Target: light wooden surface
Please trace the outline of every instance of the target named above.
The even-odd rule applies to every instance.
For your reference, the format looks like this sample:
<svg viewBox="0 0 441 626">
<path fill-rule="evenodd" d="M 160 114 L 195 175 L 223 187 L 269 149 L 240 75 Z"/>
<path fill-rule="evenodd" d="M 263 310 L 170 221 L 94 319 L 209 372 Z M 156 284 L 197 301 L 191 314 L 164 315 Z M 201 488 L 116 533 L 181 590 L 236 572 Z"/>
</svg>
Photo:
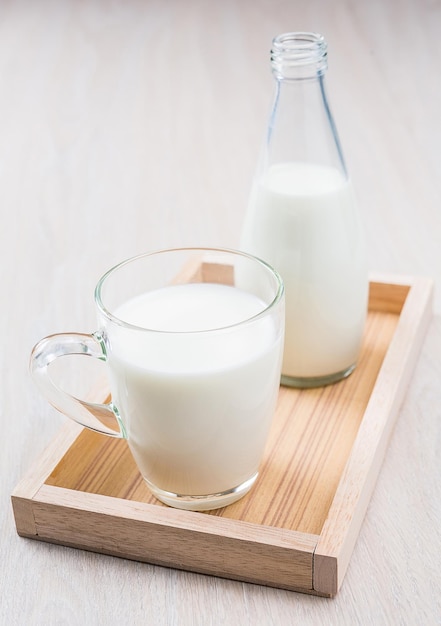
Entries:
<svg viewBox="0 0 441 626">
<path fill-rule="evenodd" d="M 360 359 L 355 372 L 335 385 L 303 390 L 281 387 L 273 421 L 257 481 L 250 493 L 235 504 L 204 514 L 177 510 L 161 504 L 150 493 L 123 439 L 103 436 L 86 428 L 78 436 L 78 424 L 68 421 L 42 456 L 14 489 L 12 500 L 17 531 L 21 536 L 116 556 L 295 591 L 330 597 L 337 593 L 343 581 L 404 395 L 413 372 L 432 316 L 433 282 L 420 277 L 408 283 L 370 282 L 369 309 Z M 207 282 L 218 280 L 221 275 L 234 285 L 232 266 L 209 263 L 195 270 L 193 263 L 180 277 L 192 281 L 195 275 Z M 108 401 L 108 389 L 100 387 L 92 393 L 95 402 Z"/>
<path fill-rule="evenodd" d="M 2 431 L 0 463 L 1 504 L 0 509 L 0 624 L 9 624 L 332 624 L 441 624 L 441 295 L 441 183 L 439 173 L 441 90 L 440 3 L 436 0 L 312 0 L 302 2 L 258 0 L 186 1 L 135 0 L 93 1 L 3 0 L 0 4 L 0 152 L 2 333 L 0 406 Z M 28 377 L 27 362 L 33 343 L 50 332 L 94 330 L 93 287 L 103 271 L 122 258 L 154 248 L 179 245 L 238 245 L 240 228 L 273 90 L 267 58 L 272 36 L 288 30 L 318 30 L 327 37 L 330 49 L 329 94 L 366 227 L 371 270 L 433 276 L 436 283 L 435 314 L 402 409 L 339 596 L 330 600 L 123 560 L 17 538 L 9 499 L 11 491 L 65 421 L 40 398 Z"/>
</svg>

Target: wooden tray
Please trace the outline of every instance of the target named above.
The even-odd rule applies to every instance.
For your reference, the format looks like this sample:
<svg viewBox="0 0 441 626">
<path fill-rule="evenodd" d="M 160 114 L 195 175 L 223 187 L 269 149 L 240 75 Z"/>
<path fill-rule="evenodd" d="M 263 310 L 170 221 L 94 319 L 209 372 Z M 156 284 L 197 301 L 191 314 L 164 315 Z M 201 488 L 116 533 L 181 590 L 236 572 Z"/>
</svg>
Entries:
<svg viewBox="0 0 441 626">
<path fill-rule="evenodd" d="M 98 435 L 77 425 L 69 420 L 35 466 L 15 489 L 12 499 L 17 531 L 22 536 L 146 562 L 324 596 L 335 596 L 341 584 L 381 465 L 395 420 L 413 370 L 431 315 L 432 281 L 424 278 L 381 277 L 371 279 L 369 312 L 361 359 L 354 373 L 346 380 L 331 386 L 309 390 L 280 389 L 279 402 L 259 478 L 250 493 L 237 503 L 210 513 L 197 513 L 168 508 L 154 499 L 144 484 L 124 441 Z M 95 398 L 101 402 L 107 394 L 104 388 Z"/>
</svg>

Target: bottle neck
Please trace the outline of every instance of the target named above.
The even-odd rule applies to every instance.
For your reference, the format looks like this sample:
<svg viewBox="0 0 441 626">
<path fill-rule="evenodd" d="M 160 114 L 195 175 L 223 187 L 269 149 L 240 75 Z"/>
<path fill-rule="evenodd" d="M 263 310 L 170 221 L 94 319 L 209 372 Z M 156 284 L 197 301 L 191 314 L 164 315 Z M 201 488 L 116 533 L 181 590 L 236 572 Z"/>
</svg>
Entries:
<svg viewBox="0 0 441 626">
<path fill-rule="evenodd" d="M 262 167 L 267 167 L 273 164 L 293 161 L 328 165 L 338 169 L 347 177 L 347 173 L 340 143 L 326 94 L 325 81 L 327 66 L 327 45 L 322 35 L 311 33 L 288 33 L 274 38 L 271 53 L 271 66 L 277 82 L 274 100 L 269 122 L 266 149 L 266 160 Z"/>
<path fill-rule="evenodd" d="M 327 44 L 323 36 L 317 33 L 303 32 L 292 32 L 279 35 L 272 41 L 271 56 L 271 63 L 272 71 L 277 80 L 295 80 L 315 79 L 324 75 L 327 69 Z"/>
</svg>

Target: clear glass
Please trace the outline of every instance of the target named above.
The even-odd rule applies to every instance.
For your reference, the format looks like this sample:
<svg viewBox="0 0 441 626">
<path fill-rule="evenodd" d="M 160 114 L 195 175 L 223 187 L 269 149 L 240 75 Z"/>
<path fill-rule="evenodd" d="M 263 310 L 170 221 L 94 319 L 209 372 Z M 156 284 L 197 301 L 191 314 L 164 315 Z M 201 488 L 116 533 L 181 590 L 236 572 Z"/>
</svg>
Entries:
<svg viewBox="0 0 441 626">
<path fill-rule="evenodd" d="M 139 470 L 153 494 L 164 503 L 175 507 L 194 510 L 207 510 L 227 505 L 245 495 L 256 479 L 277 399 L 280 380 L 284 329 L 284 287 L 279 275 L 266 263 L 252 256 L 236 251 L 208 249 L 178 249 L 146 254 L 123 262 L 105 274 L 94 291 L 100 329 L 92 335 L 70 333 L 47 337 L 38 343 L 31 356 L 31 373 L 42 392 L 55 407 L 84 426 L 111 436 L 126 438 Z M 112 401 L 107 404 L 92 404 L 72 396 L 55 385 L 50 376 L 49 366 L 58 358 L 70 354 L 81 354 L 107 361 Z"/>
<path fill-rule="evenodd" d="M 285 284 L 286 296 L 286 325 L 282 383 L 293 387 L 314 387 L 335 382 L 349 375 L 355 367 L 360 351 L 367 309 L 368 281 L 365 247 L 362 225 L 325 89 L 325 79 L 327 68 L 327 46 L 323 36 L 313 33 L 287 33 L 274 38 L 271 54 L 271 66 L 275 81 L 275 95 L 267 133 L 253 184 L 243 227 L 241 247 L 267 261 L 279 271 Z"/>
</svg>

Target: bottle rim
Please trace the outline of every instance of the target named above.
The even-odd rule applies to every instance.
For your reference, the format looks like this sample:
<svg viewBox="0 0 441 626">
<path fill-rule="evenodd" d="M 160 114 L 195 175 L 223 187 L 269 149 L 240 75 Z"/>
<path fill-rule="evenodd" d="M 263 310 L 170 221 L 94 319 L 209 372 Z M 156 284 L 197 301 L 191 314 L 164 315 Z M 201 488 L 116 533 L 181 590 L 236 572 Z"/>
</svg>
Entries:
<svg viewBox="0 0 441 626">
<path fill-rule="evenodd" d="M 271 57 L 271 63 L 273 71 L 278 78 L 302 78 L 310 76 L 315 76 L 323 74 L 327 68 L 327 44 L 323 35 L 312 32 L 300 31 L 280 34 L 272 40 Z"/>
</svg>

